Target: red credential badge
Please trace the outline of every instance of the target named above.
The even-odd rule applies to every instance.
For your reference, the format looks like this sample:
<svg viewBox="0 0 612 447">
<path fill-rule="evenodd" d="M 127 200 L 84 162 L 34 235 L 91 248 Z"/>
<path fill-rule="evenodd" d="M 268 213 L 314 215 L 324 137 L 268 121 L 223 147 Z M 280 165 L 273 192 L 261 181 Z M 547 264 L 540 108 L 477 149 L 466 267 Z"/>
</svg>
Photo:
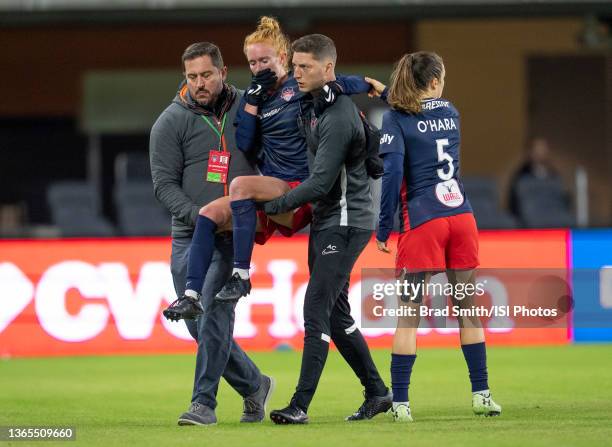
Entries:
<svg viewBox="0 0 612 447">
<path fill-rule="evenodd" d="M 221 183 L 226 184 L 227 180 L 230 158 L 231 153 L 223 151 L 211 150 L 209 154 L 209 159 L 206 180 L 210 182 Z"/>
</svg>

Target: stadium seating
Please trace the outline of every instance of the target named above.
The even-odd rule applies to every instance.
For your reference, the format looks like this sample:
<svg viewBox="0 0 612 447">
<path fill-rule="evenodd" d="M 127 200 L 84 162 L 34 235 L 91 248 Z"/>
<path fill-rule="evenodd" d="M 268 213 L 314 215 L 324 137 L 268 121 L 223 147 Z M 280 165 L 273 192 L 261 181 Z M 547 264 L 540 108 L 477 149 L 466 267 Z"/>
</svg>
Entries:
<svg viewBox="0 0 612 447">
<path fill-rule="evenodd" d="M 509 229 L 517 227 L 517 222 L 510 214 L 502 210 L 500 206 L 498 185 L 493 177 L 482 177 L 466 177 L 462 179 L 467 197 L 474 211 L 474 214 L 479 228 L 484 229 Z"/>
<path fill-rule="evenodd" d="M 84 181 L 64 181 L 51 184 L 47 191 L 47 200 L 50 208 L 53 224 L 59 228 L 62 237 L 95 237 L 100 236 L 104 237 L 113 236 L 115 232 L 113 226 L 101 215 L 99 194 L 94 186 Z"/>
<path fill-rule="evenodd" d="M 570 208 L 569 198 L 560 180 L 555 179 L 522 178 L 517 185 L 517 189 L 520 217 L 524 224 L 530 228 L 542 228 L 549 227 L 554 228 L 567 227 L 571 227 L 575 225 L 575 220 Z"/>
<path fill-rule="evenodd" d="M 118 226 L 121 234 L 127 236 L 165 236 L 170 234 L 171 222 L 170 215 L 154 196 L 148 152 L 125 152 L 117 155 L 115 162 L 115 176 L 114 199 L 115 209 Z"/>
<path fill-rule="evenodd" d="M 151 182 L 151 173 L 148 153 L 144 152 L 125 152 L 118 154 L 115 160 L 115 183 L 121 183 L 145 181 Z"/>
<path fill-rule="evenodd" d="M 114 199 L 118 224 L 121 234 L 127 236 L 158 236 L 169 235 L 171 227 L 171 223 L 169 214 L 159 203 L 154 196 L 153 187 L 151 181 L 141 180 L 140 181 L 118 182 L 115 187 L 114 192 Z"/>
</svg>

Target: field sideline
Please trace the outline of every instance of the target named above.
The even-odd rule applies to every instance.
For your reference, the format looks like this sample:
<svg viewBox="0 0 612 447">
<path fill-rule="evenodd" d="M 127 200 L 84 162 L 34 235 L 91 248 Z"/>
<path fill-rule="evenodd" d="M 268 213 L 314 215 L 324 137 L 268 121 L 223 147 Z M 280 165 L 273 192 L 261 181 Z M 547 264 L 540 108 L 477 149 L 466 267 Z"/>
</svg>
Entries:
<svg viewBox="0 0 612 447">
<path fill-rule="evenodd" d="M 241 398 L 223 382 L 219 392 L 218 425 L 211 427 L 178 427 L 175 420 L 188 406 L 191 394 L 194 356 L 188 355 L 92 357 L 0 360 L 0 426 L 39 425 L 64 425 L 77 427 L 77 445 L 121 446 L 154 445 L 202 445 L 225 447 L 233 445 L 264 446 L 334 445 L 340 447 L 397 445 L 442 447 L 450 445 L 528 446 L 610 445 L 612 435 L 612 345 L 588 345 L 582 346 L 489 349 L 490 384 L 495 398 L 504 408 L 500 418 L 478 418 L 471 415 L 469 380 L 460 349 L 429 349 L 420 351 L 413 372 L 410 397 L 415 423 L 405 425 L 395 424 L 386 416 L 359 423 L 345 423 L 343 417 L 353 412 L 362 402 L 360 384 L 335 350 L 331 352 L 318 390 L 309 413 L 312 422 L 306 426 L 275 426 L 267 419 L 263 425 L 240 425 Z M 254 359 L 263 371 L 276 377 L 277 389 L 272 399 L 272 408 L 282 407 L 288 402 L 299 372 L 300 354 L 293 352 L 253 353 Z M 389 354 L 385 349 L 373 353 L 384 378 L 388 382 Z M 43 445 L 18 441 L 8 445 Z M 67 445 L 63 442 L 45 442 L 44 445 Z"/>
</svg>

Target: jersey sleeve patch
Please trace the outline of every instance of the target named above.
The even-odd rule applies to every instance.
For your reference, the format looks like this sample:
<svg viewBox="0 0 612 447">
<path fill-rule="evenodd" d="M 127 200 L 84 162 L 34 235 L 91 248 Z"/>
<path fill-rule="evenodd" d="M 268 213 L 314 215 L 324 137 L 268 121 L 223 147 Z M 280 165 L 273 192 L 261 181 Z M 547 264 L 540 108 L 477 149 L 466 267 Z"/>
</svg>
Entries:
<svg viewBox="0 0 612 447">
<path fill-rule="evenodd" d="M 399 124 L 390 111 L 388 111 L 383 116 L 383 122 L 381 132 L 380 147 L 379 152 L 381 156 L 388 153 L 395 153 L 404 154 L 405 148 L 404 140 L 401 128 Z"/>
</svg>

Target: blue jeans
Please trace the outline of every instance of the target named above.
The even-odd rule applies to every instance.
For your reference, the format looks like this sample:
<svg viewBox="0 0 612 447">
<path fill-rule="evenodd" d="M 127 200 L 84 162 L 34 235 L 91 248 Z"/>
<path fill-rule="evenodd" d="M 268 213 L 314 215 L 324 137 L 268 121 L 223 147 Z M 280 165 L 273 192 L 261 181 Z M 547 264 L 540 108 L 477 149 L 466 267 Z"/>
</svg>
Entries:
<svg viewBox="0 0 612 447">
<path fill-rule="evenodd" d="M 202 303 L 205 313 L 196 320 L 185 320 L 188 330 L 198 344 L 192 402 L 198 402 L 213 409 L 217 406 L 216 396 L 221 376 L 242 396 L 245 397 L 257 391 L 261 381 L 261 373 L 255 364 L 238 345 L 233 338 L 235 303 L 214 301 L 214 297 L 221 289 L 231 275 L 233 260 L 233 249 L 231 233 L 223 233 L 215 236 L 215 248 L 211 264 L 206 276 L 202 291 Z M 191 241 L 190 236 L 172 239 L 171 271 L 177 297 L 184 293 L 189 252 Z"/>
</svg>

